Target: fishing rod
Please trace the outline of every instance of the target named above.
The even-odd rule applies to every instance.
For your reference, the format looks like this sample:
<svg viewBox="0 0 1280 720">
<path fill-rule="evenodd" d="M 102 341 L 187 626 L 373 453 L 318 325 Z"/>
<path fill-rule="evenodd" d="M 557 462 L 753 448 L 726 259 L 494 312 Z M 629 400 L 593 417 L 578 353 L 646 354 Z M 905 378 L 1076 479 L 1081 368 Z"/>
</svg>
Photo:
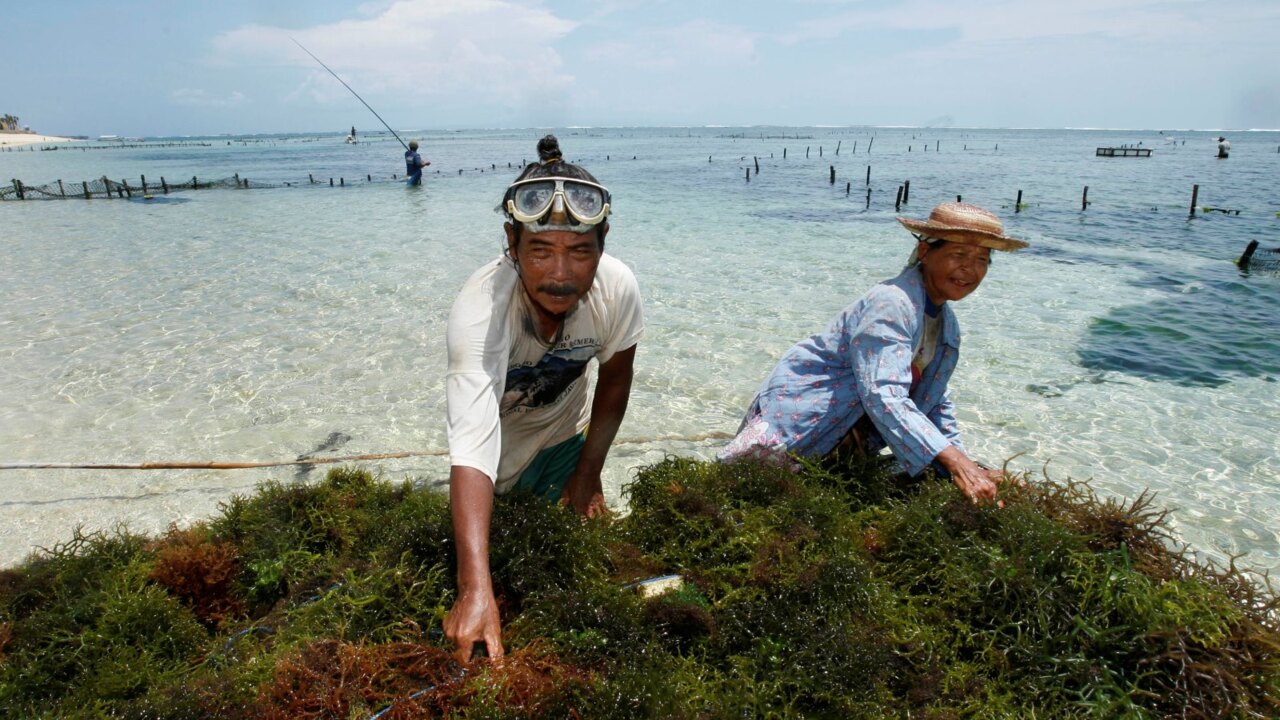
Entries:
<svg viewBox="0 0 1280 720">
<path fill-rule="evenodd" d="M 326 70 L 357 98 L 378 119 L 405 148 L 408 152 L 408 146 L 381 116 L 339 76 L 322 61 L 295 39 L 290 36 L 290 40 L 292 41 L 302 49 Z"/>
</svg>

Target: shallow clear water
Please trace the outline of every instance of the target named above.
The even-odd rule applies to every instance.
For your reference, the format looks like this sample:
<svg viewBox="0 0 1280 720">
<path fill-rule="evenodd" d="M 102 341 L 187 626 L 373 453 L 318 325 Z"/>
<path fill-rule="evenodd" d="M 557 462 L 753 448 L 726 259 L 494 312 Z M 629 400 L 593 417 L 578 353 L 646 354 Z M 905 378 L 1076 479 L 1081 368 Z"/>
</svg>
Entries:
<svg viewBox="0 0 1280 720">
<path fill-rule="evenodd" d="M 648 330 L 640 346 L 632 404 L 606 471 L 606 494 L 615 505 L 633 469 L 672 453 L 711 456 L 735 426 L 760 381 L 786 346 L 816 329 L 875 282 L 896 274 L 910 249 L 910 237 L 893 221 L 896 188 L 910 179 L 909 216 L 957 195 L 1000 212 L 1010 233 L 1033 242 L 1026 252 L 999 255 L 981 290 L 957 305 L 965 339 L 953 390 L 966 443 L 979 458 L 1062 477 L 1090 478 L 1099 492 L 1131 498 L 1148 487 L 1170 508 L 1182 539 L 1212 558 L 1248 552 L 1242 564 L 1266 571 L 1280 567 L 1280 398 L 1280 276 L 1240 273 L 1232 263 L 1250 239 L 1280 247 L 1276 176 L 1280 178 L 1280 133 L 1236 134 L 1230 160 L 1217 161 L 1207 133 L 1176 133 L 1183 146 L 1151 132 L 781 128 L 559 129 L 566 156 L 589 167 L 615 194 L 609 251 L 635 268 L 645 295 Z M 385 136 L 351 147 L 339 135 L 199 140 L 209 146 L 0 153 L 0 176 L 34 184 L 92 179 L 247 177 L 253 182 L 320 184 L 276 189 L 183 192 L 171 202 L 80 200 L 0 203 L 0 462 L 284 461 L 315 450 L 336 432 L 350 437 L 335 453 L 441 453 L 372 464 L 389 475 L 437 485 L 446 479 L 442 332 L 452 298 L 469 272 L 499 252 L 501 218 L 492 210 L 542 130 L 428 133 L 423 155 L 434 162 L 423 189 L 364 179 L 403 172 L 398 142 Z M 0 564 L 68 538 L 73 525 L 101 528 L 120 522 L 146 532 L 207 517 L 231 494 L 250 492 L 258 482 L 320 477 L 284 468 L 228 471 L 0 470 Z M 1144 142 L 1152 158 L 1094 158 L 1094 147 Z M 1186 219 L 1192 183 L 1200 184 L 1199 205 L 1241 210 Z M 866 166 L 871 165 L 871 210 L 866 212 Z M 1012 205 L 1020 188 L 1026 207 L 1017 214 Z M 1079 210 L 1085 184 L 1093 205 Z M 761 173 L 743 179 L 758 156 Z"/>
</svg>

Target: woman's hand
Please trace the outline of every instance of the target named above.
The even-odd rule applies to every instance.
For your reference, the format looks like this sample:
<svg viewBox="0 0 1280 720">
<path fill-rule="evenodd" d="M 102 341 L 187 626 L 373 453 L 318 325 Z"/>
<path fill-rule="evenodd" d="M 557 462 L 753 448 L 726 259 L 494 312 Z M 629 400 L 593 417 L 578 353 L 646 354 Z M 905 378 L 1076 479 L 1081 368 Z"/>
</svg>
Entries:
<svg viewBox="0 0 1280 720">
<path fill-rule="evenodd" d="M 997 482 L 1002 482 L 1004 475 L 1002 471 L 988 470 L 981 467 L 956 447 L 950 446 L 935 458 L 951 473 L 952 481 L 969 500 L 975 503 L 996 501 Z"/>
</svg>

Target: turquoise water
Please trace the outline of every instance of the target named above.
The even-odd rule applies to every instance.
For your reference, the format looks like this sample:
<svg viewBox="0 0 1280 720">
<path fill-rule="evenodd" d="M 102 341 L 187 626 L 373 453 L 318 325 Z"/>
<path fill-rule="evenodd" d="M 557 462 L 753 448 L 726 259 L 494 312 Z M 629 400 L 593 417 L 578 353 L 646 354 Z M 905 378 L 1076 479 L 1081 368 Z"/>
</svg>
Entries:
<svg viewBox="0 0 1280 720">
<path fill-rule="evenodd" d="M 912 183 L 904 214 L 918 216 L 955 195 L 995 210 L 1032 249 L 998 257 L 982 288 L 956 307 L 966 338 L 953 389 L 966 444 L 981 459 L 1059 478 L 1089 478 L 1100 493 L 1130 498 L 1149 488 L 1170 508 L 1180 537 L 1209 558 L 1245 553 L 1244 566 L 1280 569 L 1280 398 L 1280 278 L 1274 273 L 1241 274 L 1232 263 L 1250 239 L 1280 247 L 1280 133 L 1235 133 L 1231 159 L 1214 159 L 1214 133 L 1144 131 L 1067 131 L 862 128 L 557 129 L 567 156 L 591 169 L 615 194 L 609 251 L 634 267 L 645 295 L 648 330 L 640 346 L 631 408 L 605 472 L 607 498 L 617 506 L 633 469 L 673 453 L 712 457 L 778 356 L 877 281 L 896 274 L 910 249 L 909 236 L 893 221 L 897 187 Z M 466 275 L 500 251 L 499 197 L 544 130 L 423 132 L 424 156 L 433 161 L 425 187 L 410 189 L 388 178 L 403 171 L 399 142 L 374 133 L 353 147 L 340 134 L 192 139 L 203 145 L 0 153 L 0 177 L 38 184 L 62 180 L 226 178 L 304 187 L 183 192 L 162 203 L 123 200 L 2 202 L 0 210 L 0 462 L 285 461 L 329 444 L 340 454 L 422 452 L 428 455 L 370 464 L 387 475 L 439 486 L 446 478 L 443 383 L 445 318 Z M 0 470 L 0 564 L 67 538 L 75 525 L 154 531 L 206 517 L 224 500 L 270 478 L 290 482 L 320 474 L 279 468 L 229 471 Z M 1140 143 L 1155 150 L 1151 158 L 1095 158 L 1095 147 Z M 1187 218 L 1192 184 L 1200 184 L 1198 205 L 1241 210 Z M 871 165 L 871 209 L 866 211 L 867 165 Z M 1091 207 L 1079 209 L 1086 184 Z"/>
</svg>

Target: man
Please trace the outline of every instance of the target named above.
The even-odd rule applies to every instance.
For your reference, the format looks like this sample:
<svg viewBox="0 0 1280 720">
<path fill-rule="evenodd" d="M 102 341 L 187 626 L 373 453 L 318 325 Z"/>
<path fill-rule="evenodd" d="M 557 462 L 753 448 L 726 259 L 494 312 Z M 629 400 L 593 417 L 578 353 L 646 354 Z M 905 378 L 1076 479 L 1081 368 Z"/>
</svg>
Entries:
<svg viewBox="0 0 1280 720">
<path fill-rule="evenodd" d="M 421 184 L 421 179 L 422 169 L 431 164 L 429 161 L 424 161 L 417 151 L 420 143 L 416 140 L 411 140 L 408 145 L 408 149 L 405 154 L 407 180 L 407 184 L 411 186 L 416 186 Z"/>
<path fill-rule="evenodd" d="M 1228 158 L 1231 146 L 1229 141 L 1225 137 L 1221 136 L 1218 139 L 1217 149 L 1218 147 L 1217 158 L 1222 159 Z"/>
<path fill-rule="evenodd" d="M 600 475 L 605 458 L 624 416 L 631 388 L 635 347 L 644 330 L 640 294 L 633 274 L 625 265 L 603 252 L 611 197 L 586 169 L 562 161 L 557 139 L 548 135 L 538 144 L 540 162 L 530 165 L 508 189 L 503 201 L 507 247 L 504 256 L 482 267 L 466 282 L 451 311 L 447 334 L 449 365 L 446 382 L 451 463 L 450 498 L 458 564 L 458 596 L 443 625 L 461 661 L 469 662 L 474 644 L 483 641 L 490 659 L 503 656 L 500 621 L 489 570 L 489 530 L 494 497 L 515 490 L 527 491 L 553 502 L 563 502 L 587 518 L 606 513 Z M 586 366 L 593 357 L 599 364 L 595 393 L 588 407 Z"/>
</svg>

